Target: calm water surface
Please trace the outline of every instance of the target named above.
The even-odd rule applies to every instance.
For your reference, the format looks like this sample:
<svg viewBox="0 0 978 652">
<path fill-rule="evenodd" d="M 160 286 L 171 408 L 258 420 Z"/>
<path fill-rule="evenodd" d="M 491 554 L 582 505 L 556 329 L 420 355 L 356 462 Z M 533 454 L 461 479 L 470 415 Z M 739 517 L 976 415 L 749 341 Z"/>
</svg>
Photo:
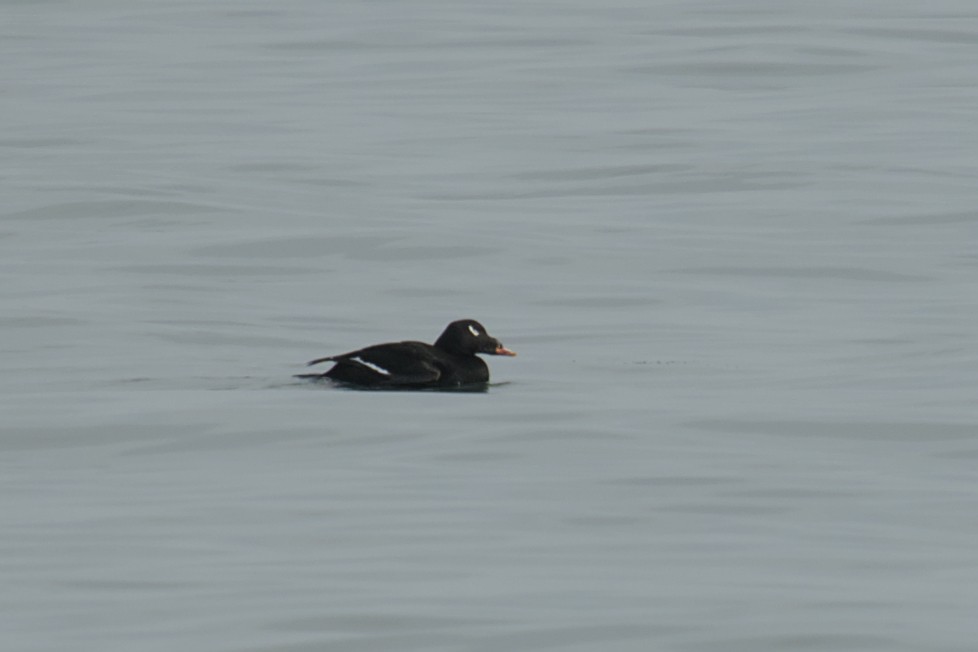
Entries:
<svg viewBox="0 0 978 652">
<path fill-rule="evenodd" d="M 2 10 L 0 276 L 0 622 L 7 650 L 310 652 L 564 650 L 971 652 L 978 637 L 978 352 L 978 185 L 978 10 L 972 2 L 507 2 L 105 2 L 4 2 Z M 435 338 L 449 320 L 476 317 L 520 357 L 490 360 L 494 384 L 487 393 L 353 392 L 295 381 L 306 360 L 380 341 Z"/>
</svg>

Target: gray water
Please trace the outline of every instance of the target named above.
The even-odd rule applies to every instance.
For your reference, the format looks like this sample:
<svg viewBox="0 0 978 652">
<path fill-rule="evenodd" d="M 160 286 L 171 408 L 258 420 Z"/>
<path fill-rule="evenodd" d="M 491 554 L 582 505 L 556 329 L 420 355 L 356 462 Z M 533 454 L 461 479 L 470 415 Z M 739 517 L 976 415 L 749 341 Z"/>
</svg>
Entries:
<svg viewBox="0 0 978 652">
<path fill-rule="evenodd" d="M 30 1 L 0 3 L 0 280 L 0 630 L 8 651 L 433 651 L 970 651 L 978 644 L 978 353 L 978 8 L 972 1 L 746 2 L 257 2 Z M 484 394 L 350 391 L 293 380 L 308 359 L 395 339 L 433 340 L 449 320 L 476 317 L 520 357 L 490 360 L 494 385 Z"/>
</svg>

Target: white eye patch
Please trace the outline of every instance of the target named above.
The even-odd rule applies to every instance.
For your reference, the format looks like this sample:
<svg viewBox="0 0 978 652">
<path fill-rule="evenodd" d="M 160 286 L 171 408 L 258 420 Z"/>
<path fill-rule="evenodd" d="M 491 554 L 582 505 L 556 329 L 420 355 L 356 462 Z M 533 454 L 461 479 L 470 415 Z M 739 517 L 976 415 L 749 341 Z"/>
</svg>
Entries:
<svg viewBox="0 0 978 652">
<path fill-rule="evenodd" d="M 386 376 L 390 376 L 392 374 L 390 372 L 376 364 L 364 360 L 359 357 L 353 357 L 349 359 L 354 361 L 376 372 Z"/>
<path fill-rule="evenodd" d="M 468 325 L 468 329 L 472 335 L 477 337 L 481 335 L 481 334 L 476 328 L 471 325 Z"/>
</svg>

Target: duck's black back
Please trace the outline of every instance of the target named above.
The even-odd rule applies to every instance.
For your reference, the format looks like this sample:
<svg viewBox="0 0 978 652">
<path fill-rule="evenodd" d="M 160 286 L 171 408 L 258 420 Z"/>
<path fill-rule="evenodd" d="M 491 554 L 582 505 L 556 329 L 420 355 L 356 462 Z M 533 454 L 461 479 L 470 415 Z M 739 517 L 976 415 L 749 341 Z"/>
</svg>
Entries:
<svg viewBox="0 0 978 652">
<path fill-rule="evenodd" d="M 330 358 L 337 364 L 323 375 L 339 382 L 372 387 L 421 387 L 428 386 L 445 387 L 488 382 L 489 376 L 488 367 L 484 361 L 474 355 L 462 356 L 450 354 L 432 345 L 421 342 L 406 341 L 402 342 L 376 345 Z"/>
</svg>

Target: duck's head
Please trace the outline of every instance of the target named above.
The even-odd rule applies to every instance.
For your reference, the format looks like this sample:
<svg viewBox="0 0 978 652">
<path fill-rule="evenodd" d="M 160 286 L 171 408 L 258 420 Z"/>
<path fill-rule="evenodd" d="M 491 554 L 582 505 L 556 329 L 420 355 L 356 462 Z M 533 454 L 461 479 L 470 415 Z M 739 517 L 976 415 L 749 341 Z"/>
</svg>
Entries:
<svg viewBox="0 0 978 652">
<path fill-rule="evenodd" d="M 435 343 L 435 346 L 451 353 L 463 355 L 473 355 L 479 353 L 494 355 L 516 356 L 515 352 L 506 348 L 495 338 L 489 335 L 486 330 L 478 321 L 468 319 L 451 322 Z"/>
</svg>

